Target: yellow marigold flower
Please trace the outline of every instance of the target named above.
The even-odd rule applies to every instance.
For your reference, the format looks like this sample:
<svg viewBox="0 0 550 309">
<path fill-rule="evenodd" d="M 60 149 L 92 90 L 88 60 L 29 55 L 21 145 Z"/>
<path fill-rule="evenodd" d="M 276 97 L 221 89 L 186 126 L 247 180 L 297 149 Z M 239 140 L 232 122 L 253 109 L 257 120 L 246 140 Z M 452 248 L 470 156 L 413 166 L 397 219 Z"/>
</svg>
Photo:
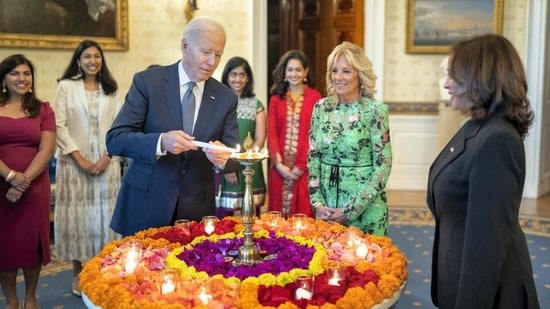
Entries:
<svg viewBox="0 0 550 309">
<path fill-rule="evenodd" d="M 263 274 L 259 276 L 258 279 L 259 284 L 267 286 L 273 286 L 277 284 L 277 279 L 274 275 L 270 274 Z"/>
</svg>

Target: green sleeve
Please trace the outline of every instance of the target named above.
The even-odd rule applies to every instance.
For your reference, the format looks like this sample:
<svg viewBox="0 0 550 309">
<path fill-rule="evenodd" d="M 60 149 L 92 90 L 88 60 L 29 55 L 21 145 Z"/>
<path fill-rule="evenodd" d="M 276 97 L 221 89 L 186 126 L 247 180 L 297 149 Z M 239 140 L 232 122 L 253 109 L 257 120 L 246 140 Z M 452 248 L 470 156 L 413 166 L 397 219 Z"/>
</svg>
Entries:
<svg viewBox="0 0 550 309">
<path fill-rule="evenodd" d="M 325 200 L 320 191 L 320 155 L 317 149 L 318 140 L 322 137 L 322 122 L 321 118 L 323 111 L 322 101 L 321 101 L 315 105 L 312 115 L 312 117 L 309 138 L 310 149 L 308 155 L 309 189 L 311 205 L 319 204 L 326 205 Z"/>
<path fill-rule="evenodd" d="M 384 192 L 391 171 L 392 159 L 392 151 L 390 139 L 389 120 L 389 109 L 387 105 L 381 102 L 375 101 L 368 104 L 372 104 L 375 102 L 375 109 L 372 114 L 372 118 L 370 122 L 370 131 L 373 171 L 370 176 L 360 195 L 361 199 L 361 203 L 355 203 L 345 208 L 344 212 L 346 213 L 348 220 L 352 221 L 358 218 L 378 196 Z"/>
</svg>

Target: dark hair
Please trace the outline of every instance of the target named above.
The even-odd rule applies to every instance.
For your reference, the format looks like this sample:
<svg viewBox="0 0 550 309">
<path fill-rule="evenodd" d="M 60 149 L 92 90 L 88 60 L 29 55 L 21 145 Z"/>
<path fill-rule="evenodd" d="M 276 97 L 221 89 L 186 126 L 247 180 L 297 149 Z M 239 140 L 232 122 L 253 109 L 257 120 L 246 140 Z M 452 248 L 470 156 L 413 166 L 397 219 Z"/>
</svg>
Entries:
<svg viewBox="0 0 550 309">
<path fill-rule="evenodd" d="M 280 59 L 278 63 L 272 73 L 273 79 L 273 84 L 270 91 L 271 95 L 278 95 L 282 98 L 286 95 L 288 88 L 288 83 L 285 79 L 285 74 L 287 65 L 290 60 L 295 59 L 301 62 L 305 70 L 309 67 L 309 60 L 307 56 L 302 51 L 298 50 L 290 50 L 283 55 Z M 309 69 L 306 76 L 307 80 L 305 83 L 310 87 L 314 87 L 314 81 L 311 74 Z"/>
<path fill-rule="evenodd" d="M 224 68 L 222 75 L 222 83 L 229 87 L 228 80 L 229 73 L 234 69 L 238 67 L 243 67 L 244 70 L 248 77 L 248 82 L 244 88 L 241 94 L 240 98 L 251 98 L 255 97 L 254 88 L 254 79 L 251 67 L 250 66 L 246 59 L 236 56 L 238 57 L 233 57 L 229 59 Z"/>
<path fill-rule="evenodd" d="M 83 40 L 79 44 L 74 51 L 72 58 L 68 66 L 63 74 L 59 80 L 70 79 L 76 80 L 84 78 L 79 68 L 77 60 L 79 60 L 83 52 L 87 49 L 91 47 L 96 47 L 99 51 L 101 55 L 102 61 L 101 69 L 99 73 L 96 77 L 96 80 L 101 84 L 103 91 L 106 95 L 110 95 L 116 92 L 118 88 L 117 82 L 115 80 L 112 76 L 108 68 L 104 54 L 102 49 L 98 43 L 94 41 L 90 40 Z"/>
<path fill-rule="evenodd" d="M 527 94 L 528 87 L 522 62 L 516 50 L 509 40 L 501 35 L 487 34 L 459 42 L 452 46 L 449 62 L 449 76 L 466 89 L 466 95 L 473 104 L 469 112 L 473 120 L 483 120 L 494 115 L 501 116 L 514 125 L 523 139 L 526 135 L 534 117 Z"/>
<path fill-rule="evenodd" d="M 42 104 L 41 100 L 36 97 L 34 67 L 31 61 L 21 54 L 14 54 L 4 59 L 0 64 L 0 79 L 3 85 L 2 88 L 4 88 L 5 78 L 7 74 L 14 70 L 17 66 L 26 64 L 29 68 L 32 76 L 31 91 L 26 93 L 23 97 L 22 106 L 23 111 L 30 117 L 33 118 L 37 117 L 40 113 L 41 104 Z M 0 93 L 0 106 L 4 106 L 11 96 L 11 92 L 2 90 Z"/>
</svg>

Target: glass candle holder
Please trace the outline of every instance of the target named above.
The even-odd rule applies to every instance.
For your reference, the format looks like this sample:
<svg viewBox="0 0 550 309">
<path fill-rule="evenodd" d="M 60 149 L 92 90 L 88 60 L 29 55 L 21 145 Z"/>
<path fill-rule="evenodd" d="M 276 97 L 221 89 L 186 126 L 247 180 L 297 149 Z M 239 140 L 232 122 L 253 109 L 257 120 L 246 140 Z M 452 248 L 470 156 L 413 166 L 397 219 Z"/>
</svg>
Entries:
<svg viewBox="0 0 550 309">
<path fill-rule="evenodd" d="M 365 259 L 367 256 L 369 252 L 368 245 L 363 242 L 361 242 L 357 247 L 355 253 L 356 256 L 361 259 Z"/>
<path fill-rule="evenodd" d="M 348 247 L 351 247 L 355 249 L 362 243 L 364 242 L 360 233 L 354 230 L 350 230 L 346 231 L 346 236 L 347 240 L 346 242 Z"/>
<path fill-rule="evenodd" d="M 213 233 L 215 231 L 215 227 L 216 223 L 219 219 L 215 216 L 207 216 L 203 217 L 201 222 L 203 223 L 205 232 L 209 235 Z"/>
<path fill-rule="evenodd" d="M 311 300 L 313 295 L 314 289 L 314 277 L 312 276 L 303 276 L 305 277 L 301 277 L 296 280 L 295 297 L 296 300 L 306 299 L 307 300 Z"/>
<path fill-rule="evenodd" d="M 203 305 L 206 305 L 212 300 L 213 296 L 207 290 L 205 286 L 202 286 L 200 292 L 197 296 Z"/>
<path fill-rule="evenodd" d="M 331 266 L 326 270 L 327 280 L 329 285 L 334 286 L 340 286 L 344 283 L 345 279 L 345 269 L 339 266 Z"/>
<path fill-rule="evenodd" d="M 160 291 L 162 295 L 166 295 L 175 292 L 176 288 L 176 282 L 174 274 L 170 273 L 163 273 L 160 285 Z"/>
<path fill-rule="evenodd" d="M 302 213 L 297 213 L 293 215 L 291 219 L 292 223 L 293 229 L 299 232 L 305 229 L 306 229 L 307 219 L 307 215 Z"/>
<path fill-rule="evenodd" d="M 174 226 L 175 226 L 184 230 L 189 231 L 190 227 L 190 220 L 184 219 L 179 219 L 175 221 Z"/>
<path fill-rule="evenodd" d="M 158 292 L 162 295 L 166 295 L 174 292 L 178 290 L 178 286 L 181 281 L 179 277 L 179 271 L 175 269 L 170 269 L 168 268 L 156 273 L 147 275 L 145 280 L 149 281 L 155 284 Z"/>
<path fill-rule="evenodd" d="M 282 214 L 280 211 L 269 211 L 266 216 L 267 221 L 270 227 L 277 227 L 281 224 Z"/>
<path fill-rule="evenodd" d="M 142 246 L 140 240 L 131 240 L 123 247 L 122 262 L 123 260 L 124 271 L 129 274 L 133 273 L 138 265 L 141 261 L 142 255 Z"/>
</svg>

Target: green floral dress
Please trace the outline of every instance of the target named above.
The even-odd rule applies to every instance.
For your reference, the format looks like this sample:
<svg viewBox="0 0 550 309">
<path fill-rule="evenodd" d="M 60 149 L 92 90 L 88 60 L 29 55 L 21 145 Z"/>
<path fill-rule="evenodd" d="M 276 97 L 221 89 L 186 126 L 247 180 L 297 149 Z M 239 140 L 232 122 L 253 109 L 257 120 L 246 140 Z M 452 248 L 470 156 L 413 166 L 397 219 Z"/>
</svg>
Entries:
<svg viewBox="0 0 550 309">
<path fill-rule="evenodd" d="M 355 226 L 368 233 L 378 235 L 387 235 L 388 225 L 388 211 L 386 199 L 385 186 L 391 171 L 392 155 L 389 130 L 388 107 L 383 103 L 374 99 L 363 97 L 362 101 L 349 104 L 338 104 L 332 108 L 326 104 L 331 100 L 337 100 L 336 96 L 323 99 L 317 103 L 313 111 L 310 135 L 310 148 L 308 164 L 309 176 L 309 187 L 312 205 L 318 204 L 332 208 L 342 208 L 347 218 L 346 225 Z"/>
</svg>

